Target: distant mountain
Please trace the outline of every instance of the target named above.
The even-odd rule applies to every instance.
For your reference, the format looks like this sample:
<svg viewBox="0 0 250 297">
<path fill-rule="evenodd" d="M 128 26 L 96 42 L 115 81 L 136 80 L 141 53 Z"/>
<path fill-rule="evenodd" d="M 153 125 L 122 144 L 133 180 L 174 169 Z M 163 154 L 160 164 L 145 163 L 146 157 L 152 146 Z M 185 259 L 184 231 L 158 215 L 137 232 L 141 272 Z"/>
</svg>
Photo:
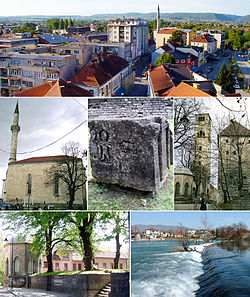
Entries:
<svg viewBox="0 0 250 297">
<path fill-rule="evenodd" d="M 242 17 L 237 21 L 239 22 L 246 23 L 250 23 L 250 15 L 245 15 L 247 16 Z"/>
<path fill-rule="evenodd" d="M 176 226 L 160 225 L 148 225 L 136 224 L 131 226 L 131 230 L 135 230 L 135 229 L 140 232 L 144 232 L 147 228 L 154 228 L 160 231 L 166 230 L 167 231 L 176 231 L 180 230 L 180 226 Z M 184 231 L 185 231 L 191 228 L 188 228 L 183 226 L 182 229 Z"/>
<path fill-rule="evenodd" d="M 130 13 L 108 14 L 95 14 L 90 16 L 70 15 L 56 15 L 52 16 L 38 15 L 14 16 L 6 17 L 0 16 L 0 21 L 17 21 L 32 20 L 37 21 L 46 20 L 50 18 L 70 18 L 77 20 L 106 20 L 126 17 L 127 18 L 136 18 L 151 19 L 151 20 L 156 18 L 156 12 L 145 13 L 131 12 Z M 161 13 L 161 18 L 166 18 L 170 20 L 181 21 L 181 20 L 200 21 L 226 22 L 249 22 L 250 18 L 250 15 L 242 16 L 228 14 L 208 13 Z"/>
</svg>

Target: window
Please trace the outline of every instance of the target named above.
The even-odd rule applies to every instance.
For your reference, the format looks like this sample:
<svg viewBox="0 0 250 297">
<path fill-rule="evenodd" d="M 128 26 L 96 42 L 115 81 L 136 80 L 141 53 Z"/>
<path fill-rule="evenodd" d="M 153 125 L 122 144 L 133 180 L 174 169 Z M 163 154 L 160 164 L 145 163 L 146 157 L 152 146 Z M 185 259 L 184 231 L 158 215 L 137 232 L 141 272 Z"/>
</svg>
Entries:
<svg viewBox="0 0 250 297">
<path fill-rule="evenodd" d="M 236 151 L 235 152 L 234 150 L 233 155 L 236 155 Z"/>
<path fill-rule="evenodd" d="M 120 263 L 120 269 L 123 269 L 123 265 L 124 264 Z"/>
<path fill-rule="evenodd" d="M 27 180 L 27 194 L 31 194 L 32 186 L 32 178 L 31 174 L 29 174 Z"/>
<path fill-rule="evenodd" d="M 48 73 L 47 76 L 47 78 L 53 79 L 57 79 L 58 77 L 58 73 Z"/>
<path fill-rule="evenodd" d="M 55 177 L 54 190 L 54 195 L 59 195 L 59 178 L 57 177 Z"/>
<path fill-rule="evenodd" d="M 110 268 L 113 269 L 113 265 L 114 264 L 110 263 Z"/>
<path fill-rule="evenodd" d="M 17 256 L 14 260 L 14 273 L 15 275 L 19 275 L 20 273 L 20 258 L 18 257 Z"/>
<path fill-rule="evenodd" d="M 32 71 L 22 70 L 22 76 L 27 77 L 32 77 Z"/>
<path fill-rule="evenodd" d="M 229 151 L 226 151 L 226 154 L 229 155 Z"/>
<path fill-rule="evenodd" d="M 76 271 L 76 264 L 73 264 L 73 271 Z"/>
<path fill-rule="evenodd" d="M 9 263 L 8 256 L 6 260 L 6 264 L 5 275 L 7 276 L 9 273 Z"/>
<path fill-rule="evenodd" d="M 64 271 L 68 271 L 68 264 L 66 263 L 64 263 Z"/>
<path fill-rule="evenodd" d="M 20 75 L 20 71 L 17 69 L 10 69 L 10 75 L 13 76 L 19 76 Z"/>
<path fill-rule="evenodd" d="M 79 50 L 74 50 L 74 54 L 77 55 L 79 55 Z"/>
<path fill-rule="evenodd" d="M 188 190 L 189 186 L 187 182 L 185 185 L 184 192 L 184 196 L 187 196 L 188 194 Z"/>
<path fill-rule="evenodd" d="M 181 59 L 181 63 L 185 63 L 185 59 Z"/>
<path fill-rule="evenodd" d="M 29 87 L 27 88 L 33 87 L 33 82 L 29 81 L 26 81 L 22 80 L 22 84 L 27 87 Z"/>
<path fill-rule="evenodd" d="M 106 268 L 106 263 L 103 263 L 103 268 Z"/>
<path fill-rule="evenodd" d="M 228 141 L 230 140 L 226 139 L 226 143 L 230 142 Z"/>
<path fill-rule="evenodd" d="M 34 78 L 43 78 L 43 72 L 39 72 L 35 71 L 34 74 Z"/>
<path fill-rule="evenodd" d="M 202 151 L 202 146 L 199 146 L 199 151 Z"/>
<path fill-rule="evenodd" d="M 55 270 L 57 271 L 61 270 L 59 268 L 59 263 L 55 263 Z"/>
<path fill-rule="evenodd" d="M 178 181 L 175 185 L 175 194 L 176 196 L 180 194 L 180 184 Z"/>
<path fill-rule="evenodd" d="M 48 266 L 47 262 L 44 262 L 43 267 L 43 268 L 47 268 Z"/>
<path fill-rule="evenodd" d="M 205 121 L 205 117 L 204 116 L 200 116 L 199 118 L 198 116 L 198 121 Z"/>
<path fill-rule="evenodd" d="M 33 274 L 33 261 L 30 259 L 28 262 L 28 273 L 29 275 Z"/>
<path fill-rule="evenodd" d="M 78 270 L 82 270 L 82 265 L 80 264 L 78 264 Z"/>
</svg>

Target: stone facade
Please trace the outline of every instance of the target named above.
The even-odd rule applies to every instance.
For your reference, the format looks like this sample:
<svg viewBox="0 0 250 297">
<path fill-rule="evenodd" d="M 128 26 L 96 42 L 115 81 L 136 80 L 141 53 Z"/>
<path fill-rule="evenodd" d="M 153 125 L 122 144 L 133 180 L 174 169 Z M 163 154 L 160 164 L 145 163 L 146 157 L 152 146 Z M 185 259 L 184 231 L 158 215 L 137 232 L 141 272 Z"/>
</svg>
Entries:
<svg viewBox="0 0 250 297">
<path fill-rule="evenodd" d="M 173 118 L 173 98 L 160 98 L 140 97 L 135 98 L 89 98 L 88 103 L 88 118 L 105 117 L 112 117 L 112 118 L 116 117 L 120 118 L 125 117 L 143 117 L 151 115 L 152 116 L 162 116 L 168 119 Z"/>
<path fill-rule="evenodd" d="M 13 287 L 27 287 L 27 276 L 38 272 L 38 261 L 34 259 L 34 255 L 30 251 L 30 243 L 15 243 L 14 241 L 13 246 Z M 5 246 L 5 264 L 3 284 L 6 287 L 11 285 L 11 275 L 12 253 L 12 243 L 7 243 Z"/>
<path fill-rule="evenodd" d="M 89 120 L 90 138 L 90 157 L 92 172 L 93 176 L 98 180 L 104 182 L 118 184 L 125 187 L 129 187 L 144 191 L 157 191 L 166 178 L 166 173 L 171 163 L 170 159 L 170 133 L 169 126 L 164 117 L 148 117 L 146 118 L 123 118 L 97 119 Z"/>
<path fill-rule="evenodd" d="M 196 114 L 196 120 L 194 128 L 194 164 L 195 170 L 199 170 L 202 177 L 201 183 L 199 187 L 198 194 L 203 193 L 209 196 L 210 184 L 210 180 L 211 172 L 210 174 L 211 166 L 211 119 L 208 113 L 202 114 Z"/>
<path fill-rule="evenodd" d="M 233 200 L 233 209 L 250 209 L 250 130 L 235 121 L 231 120 L 229 126 L 219 133 L 218 139 L 219 155 L 220 157 L 219 162 L 218 187 L 220 199 L 222 201 L 228 189 L 229 195 L 228 199 Z"/>
<path fill-rule="evenodd" d="M 58 189 L 56 191 L 54 186 L 46 186 L 45 183 L 47 179 L 47 175 L 46 171 L 53 165 L 57 162 L 55 161 L 49 161 L 43 158 L 43 160 L 39 161 L 34 160 L 34 161 L 27 162 L 17 161 L 19 162 L 10 163 L 8 167 L 7 175 L 5 187 L 6 195 L 6 202 L 17 204 L 15 203 L 23 204 L 27 207 L 28 203 L 30 207 L 38 206 L 51 205 L 57 206 L 58 205 L 64 205 L 65 209 L 69 198 L 67 188 L 65 183 L 60 180 L 58 185 Z M 79 205 L 84 205 L 86 195 L 85 191 L 85 187 L 83 187 L 76 192 L 74 204 Z M 30 190 L 28 184 L 29 178 L 31 176 L 31 183 Z M 83 166 L 81 162 L 78 166 Z"/>
<path fill-rule="evenodd" d="M 175 203 L 182 202 L 192 202 L 193 198 L 194 188 L 195 187 L 192 172 L 188 169 L 184 167 L 178 167 L 176 168 L 175 169 L 174 175 L 175 191 Z"/>
</svg>

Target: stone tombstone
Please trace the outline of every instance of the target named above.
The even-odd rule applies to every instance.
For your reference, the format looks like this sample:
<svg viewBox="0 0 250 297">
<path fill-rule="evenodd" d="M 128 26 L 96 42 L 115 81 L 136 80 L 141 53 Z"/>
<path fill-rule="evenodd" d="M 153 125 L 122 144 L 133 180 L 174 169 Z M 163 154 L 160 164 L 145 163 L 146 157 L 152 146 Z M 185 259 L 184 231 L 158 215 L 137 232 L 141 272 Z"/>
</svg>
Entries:
<svg viewBox="0 0 250 297">
<path fill-rule="evenodd" d="M 167 168 L 169 167 L 168 144 L 168 137 L 169 125 L 164 117 L 150 116 L 151 117 L 131 118 L 111 118 L 105 119 L 101 118 L 97 118 L 89 120 L 90 139 L 90 158 L 93 177 L 99 181 L 109 183 L 118 184 L 124 187 L 128 187 L 143 191 L 147 191 L 151 192 L 157 190 L 166 177 Z"/>
</svg>

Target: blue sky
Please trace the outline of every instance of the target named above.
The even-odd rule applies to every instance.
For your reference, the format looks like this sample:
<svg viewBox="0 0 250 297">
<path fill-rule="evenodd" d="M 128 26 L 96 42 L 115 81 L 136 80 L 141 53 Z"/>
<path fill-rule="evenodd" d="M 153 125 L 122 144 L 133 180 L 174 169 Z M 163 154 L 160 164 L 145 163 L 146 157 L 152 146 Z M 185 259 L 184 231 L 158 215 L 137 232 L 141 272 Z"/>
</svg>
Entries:
<svg viewBox="0 0 250 297">
<path fill-rule="evenodd" d="M 242 221 L 244 223 L 250 228 L 250 212 L 220 212 L 222 211 L 214 212 L 185 212 L 173 211 L 171 212 L 132 212 L 131 217 L 131 225 L 141 224 L 148 225 L 171 225 L 178 226 L 180 223 L 186 227 L 193 228 L 202 228 L 201 219 L 205 213 L 206 214 L 207 220 L 212 229 L 221 226 L 225 226 Z"/>
<path fill-rule="evenodd" d="M 2 16 L 25 15 L 88 15 L 104 13 L 140 12 L 151 12 L 156 11 L 157 5 L 159 4 L 162 12 L 211 12 L 244 15 L 250 14 L 250 0 L 244 0 L 237 1 L 231 0 L 209 0 L 211 1 L 203 0 L 188 0 L 190 1 L 182 0 L 169 1 L 161 0 L 141 0 L 137 1 L 131 0 L 122 1 L 114 0 L 95 0 L 91 1 L 73 0 L 70 1 L 66 0 L 55 1 L 47 0 L 40 1 L 26 0 L 12 0 L 11 3 L 2 1 L 0 15 Z"/>
</svg>

